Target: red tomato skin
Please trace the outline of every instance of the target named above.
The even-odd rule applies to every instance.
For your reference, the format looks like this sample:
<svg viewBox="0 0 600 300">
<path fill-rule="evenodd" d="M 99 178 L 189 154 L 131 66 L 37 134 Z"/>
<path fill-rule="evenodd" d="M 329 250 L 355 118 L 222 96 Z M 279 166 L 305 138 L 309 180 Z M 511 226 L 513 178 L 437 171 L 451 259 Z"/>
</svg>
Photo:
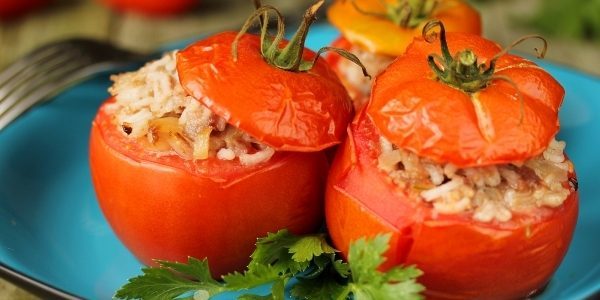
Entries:
<svg viewBox="0 0 600 300">
<path fill-rule="evenodd" d="M 217 167 L 228 163 L 214 160 L 214 170 L 207 173 L 195 172 L 178 157 L 158 157 L 139 151 L 138 146 L 120 133 L 107 113 L 104 104 L 93 123 L 90 141 L 90 159 L 92 176 L 99 203 L 105 216 L 117 235 L 139 260 L 148 265 L 154 265 L 153 259 L 185 261 L 189 255 L 198 258 L 208 257 L 213 276 L 217 277 L 229 272 L 242 270 L 247 264 L 257 238 L 284 228 L 298 234 L 313 232 L 322 224 L 323 211 L 322 198 L 328 163 L 324 152 L 304 153 L 277 153 L 267 162 L 255 168 L 239 168 Z M 226 174 L 218 174 L 223 168 Z"/>
<path fill-rule="evenodd" d="M 0 0 L 0 20 L 9 19 L 15 18 L 21 16 L 26 13 L 47 5 L 53 1 L 50 0 Z"/>
<path fill-rule="evenodd" d="M 252 34 L 243 34 L 237 45 L 237 60 L 233 59 L 232 46 L 237 32 L 223 32 L 199 41 L 178 52 L 177 57 L 177 69 L 183 88 L 192 96 L 233 125 L 239 128 L 277 150 L 286 151 L 311 152 L 325 149 L 340 143 L 344 137 L 346 127 L 353 115 L 351 100 L 346 90 L 335 73 L 324 60 L 318 60 L 310 70 L 301 72 L 287 71 L 271 65 L 265 61 L 260 50 L 260 37 Z M 317 53 L 305 48 L 303 54 L 303 61 L 311 61 Z M 282 41 L 281 47 L 286 45 L 288 41 Z"/>
<path fill-rule="evenodd" d="M 171 15 L 181 13 L 193 8 L 199 4 L 200 0 L 99 0 L 104 4 L 118 11 L 132 11 L 148 15 L 163 16 Z"/>
<path fill-rule="evenodd" d="M 439 81 L 429 65 L 427 58 L 429 54 L 441 54 L 439 39 L 431 43 L 420 37 L 414 39 L 405 52 L 374 80 L 371 97 L 367 107 L 367 113 L 382 135 L 396 145 L 437 162 L 450 162 L 459 167 L 480 166 L 524 161 L 542 153 L 559 130 L 558 112 L 566 92 L 557 80 L 534 63 L 523 58 L 510 54 L 501 55 L 497 62 L 494 74 L 510 78 L 519 90 L 517 95 L 514 86 L 503 80 L 493 80 L 485 87 L 474 93 L 468 93 Z M 452 32 L 447 34 L 449 51 L 454 55 L 459 51 L 467 49 L 473 51 L 481 62 L 488 62 L 502 50 L 496 43 L 476 35 Z M 491 133 L 483 130 L 480 122 L 483 118 L 477 116 L 475 103 L 479 103 L 483 115 L 487 116 Z M 520 93 L 522 101 L 518 98 Z"/>
<path fill-rule="evenodd" d="M 371 123 L 361 127 L 355 123 L 350 126 L 348 139 L 340 148 L 331 168 L 326 189 L 325 212 L 328 230 L 335 247 L 346 255 L 351 242 L 363 236 L 373 236 L 379 233 L 392 233 L 390 248 L 386 254 L 387 259 L 382 270 L 398 264 L 408 265 L 416 264 L 425 274 L 418 280 L 425 285 L 427 297 L 433 299 L 511 299 L 524 298 L 545 286 L 565 255 L 571 240 L 578 214 L 578 193 L 573 191 L 561 207 L 553 209 L 543 209 L 531 216 L 514 215 L 513 220 L 501 224 L 476 222 L 468 215 L 434 215 L 431 208 L 423 203 L 409 199 L 397 190 L 377 168 L 376 159 L 378 155 L 373 138 L 377 136 Z"/>
</svg>

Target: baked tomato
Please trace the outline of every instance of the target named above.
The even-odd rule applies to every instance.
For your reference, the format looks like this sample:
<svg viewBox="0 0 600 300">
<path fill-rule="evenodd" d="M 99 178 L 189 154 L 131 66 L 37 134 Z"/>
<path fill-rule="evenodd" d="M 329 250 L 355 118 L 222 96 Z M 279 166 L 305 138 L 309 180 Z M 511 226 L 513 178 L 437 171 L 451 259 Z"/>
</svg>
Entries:
<svg viewBox="0 0 600 300">
<path fill-rule="evenodd" d="M 311 61 L 317 54 L 303 48 L 304 37 L 317 9 L 313 6 L 309 11 L 299 31 L 289 43 L 282 41 L 283 32 L 277 33 L 271 59 L 280 58 L 277 62 L 262 57 L 262 48 L 268 41 L 244 32 L 252 21 L 273 7 L 259 8 L 240 33 L 221 33 L 196 43 L 177 53 L 169 53 L 137 71 L 113 76 L 112 97 L 100 109 L 93 123 L 90 146 L 91 171 L 100 206 L 113 229 L 126 246 L 144 263 L 151 264 L 153 259 L 183 261 L 189 256 L 208 258 L 214 276 L 243 269 L 246 265 L 257 238 L 284 228 L 296 234 L 312 232 L 322 224 L 324 186 L 329 162 L 323 149 L 341 142 L 352 112 L 349 97 L 335 75 L 323 61 Z"/>
<path fill-rule="evenodd" d="M 331 5 L 327 13 L 329 21 L 340 30 L 341 35 L 331 46 L 344 49 L 356 55 L 366 67 L 368 72 L 373 75 L 378 75 L 399 55 L 403 53 L 413 38 L 420 35 L 423 27 L 429 20 L 438 19 L 444 22 L 449 31 L 481 34 L 481 23 L 479 13 L 462 0 L 439 1 L 431 0 L 419 0 L 415 1 L 397 0 L 390 1 L 372 0 L 338 0 Z M 353 99 L 356 109 L 361 108 L 368 100 L 371 87 L 371 80 L 365 77 L 353 66 L 335 56 L 328 55 L 327 59 L 344 83 Z"/>
<path fill-rule="evenodd" d="M 325 155 L 321 152 L 304 153 L 278 152 L 266 162 L 253 167 L 242 166 L 238 161 L 225 161 L 214 158 L 192 162 L 175 155 L 157 156 L 155 152 L 144 148 L 137 141 L 125 136 L 115 123 L 109 108 L 110 102 L 102 106 L 93 123 L 90 144 L 90 160 L 93 180 L 99 202 L 105 216 L 119 238 L 144 264 L 153 265 L 153 258 L 184 262 L 188 256 L 209 258 L 212 272 L 215 276 L 236 270 L 242 270 L 247 263 L 257 238 L 285 227 L 296 234 L 312 232 L 321 225 L 323 184 L 328 165 Z"/>
<path fill-rule="evenodd" d="M 370 102 L 348 128 L 348 138 L 338 152 L 330 170 L 326 191 L 325 211 L 328 230 L 335 246 L 347 255 L 350 243 L 361 237 L 390 232 L 392 236 L 384 269 L 399 264 L 414 264 L 425 273 L 419 280 L 426 286 L 426 296 L 436 299 L 513 299 L 524 298 L 542 289 L 558 267 L 570 244 L 578 213 L 578 192 L 572 164 L 563 154 L 564 143 L 545 140 L 556 132 L 557 125 L 556 116 L 536 123 L 546 129 L 531 131 L 528 123 L 550 114 L 547 109 L 557 114 L 563 90 L 551 76 L 529 61 L 501 52 L 494 43 L 473 35 L 448 34 L 449 50 L 471 49 L 471 53 L 450 55 L 446 48 L 438 57 L 433 47 L 441 47 L 418 38 L 383 74 L 376 78 Z M 460 78 L 483 79 L 474 75 L 488 70 L 486 82 L 463 81 L 450 87 L 446 77 L 452 70 L 467 70 L 456 66 L 453 58 L 475 65 L 472 75 Z M 472 131 L 487 146 L 493 145 L 499 153 L 510 153 L 511 162 L 481 153 L 468 159 L 453 147 L 466 147 L 464 151 L 478 151 L 486 147 L 470 144 Z M 486 94 L 484 108 L 492 125 L 480 129 L 473 97 Z M 528 152 L 511 150 L 521 148 L 520 141 L 527 134 L 547 145 L 542 154 L 530 147 Z M 472 54 L 493 67 L 478 65 L 474 56 L 464 61 L 459 58 Z M 545 108 L 533 111 L 527 106 L 536 101 Z M 486 139 L 486 132 L 493 128 L 497 138 Z M 507 72 L 506 78 L 491 78 L 497 72 Z M 524 103 L 519 103 L 515 88 L 521 93 Z M 445 37 L 443 28 L 440 35 L 444 45 Z M 509 133 L 514 141 L 505 140 Z M 520 118 L 521 104 L 525 110 Z M 442 68 L 449 73 L 437 73 Z M 410 147 L 416 144 L 429 147 Z M 500 111 L 501 104 L 508 108 Z"/>
<path fill-rule="evenodd" d="M 104 4 L 118 11 L 130 11 L 150 15 L 163 16 L 181 13 L 193 8 L 199 4 L 201 0 L 99 0 Z"/>
</svg>

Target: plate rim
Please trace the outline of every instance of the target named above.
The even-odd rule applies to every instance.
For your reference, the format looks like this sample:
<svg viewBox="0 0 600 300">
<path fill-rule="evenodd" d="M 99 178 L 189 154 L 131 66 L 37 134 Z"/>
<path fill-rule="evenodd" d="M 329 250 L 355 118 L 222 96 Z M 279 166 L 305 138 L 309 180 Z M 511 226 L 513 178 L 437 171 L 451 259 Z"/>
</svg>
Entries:
<svg viewBox="0 0 600 300">
<path fill-rule="evenodd" d="M 32 275 L 28 275 L 9 266 L 0 260 L 0 278 L 4 279 L 9 282 L 43 299 L 50 299 L 71 300 L 86 299 L 81 296 L 73 293 L 68 292 L 51 284 L 36 278 Z M 524 56 L 539 65 L 550 66 L 564 72 L 574 73 L 596 81 L 600 81 L 600 74 L 596 74 L 583 70 L 578 69 L 574 66 L 551 59 L 536 59 L 520 51 L 514 51 L 518 54 Z M 163 53 L 183 44 L 187 45 L 197 40 L 210 35 L 210 34 L 202 34 L 164 43 L 151 52 L 150 60 Z M 116 67 L 109 70 L 94 74 L 78 82 L 74 85 L 66 88 L 63 92 L 76 86 L 84 83 L 100 75 L 114 72 L 115 70 L 119 71 L 123 68 Z M 593 299 L 600 298 L 600 289 L 586 296 L 586 299 Z M 318 22 L 312 27 L 334 27 L 326 21 L 324 22 Z M 542 296 L 543 292 L 541 294 L 535 296 Z"/>
<path fill-rule="evenodd" d="M 12 268 L 0 261 L 0 278 L 4 279 L 9 282 L 43 299 L 52 299 L 71 300 L 84 299 L 71 293 L 65 291 L 50 284 L 44 282 L 31 276 L 25 274 Z"/>
</svg>

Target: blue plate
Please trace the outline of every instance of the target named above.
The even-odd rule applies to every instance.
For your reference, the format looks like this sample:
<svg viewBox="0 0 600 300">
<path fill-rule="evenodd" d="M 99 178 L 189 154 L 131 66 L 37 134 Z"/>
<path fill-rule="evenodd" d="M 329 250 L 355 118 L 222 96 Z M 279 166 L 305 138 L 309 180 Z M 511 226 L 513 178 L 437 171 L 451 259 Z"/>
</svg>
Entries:
<svg viewBox="0 0 600 300">
<path fill-rule="evenodd" d="M 63 92 L 47 104 L 34 108 L 0 133 L 0 274 L 43 292 L 68 298 L 72 296 L 95 299 L 109 299 L 127 279 L 140 273 L 141 265 L 119 241 L 110 229 L 97 204 L 91 181 L 88 163 L 88 139 L 91 122 L 101 102 L 109 96 L 106 91 L 110 83 L 105 73 Z M 582 299 L 596 295 L 600 290 L 600 240 L 597 233 L 600 228 L 600 202 L 596 200 L 600 194 L 600 160 L 598 135 L 600 131 L 600 102 L 597 97 L 600 87 L 600 79 L 561 66 L 539 62 L 562 83 L 567 92 L 565 102 L 560 114 L 561 126 L 560 138 L 567 141 L 567 151 L 574 162 L 578 173 L 581 199 L 580 215 L 573 241 L 565 260 L 539 299 Z M 308 42 L 309 47 L 315 49 L 332 41 L 339 34 L 328 25 L 320 24 L 312 29 Z M 184 42 L 172 47 L 183 47 Z M 231 294 L 220 298 L 231 298 Z"/>
</svg>

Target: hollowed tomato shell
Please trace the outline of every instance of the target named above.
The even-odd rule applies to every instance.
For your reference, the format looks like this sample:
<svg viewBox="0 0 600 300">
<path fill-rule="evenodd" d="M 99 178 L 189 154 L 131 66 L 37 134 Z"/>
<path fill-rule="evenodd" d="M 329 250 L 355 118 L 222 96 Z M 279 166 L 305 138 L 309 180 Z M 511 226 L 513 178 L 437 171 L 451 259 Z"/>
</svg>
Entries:
<svg viewBox="0 0 600 300">
<path fill-rule="evenodd" d="M 417 199 L 410 199 L 377 168 L 379 136 L 370 120 L 362 115 L 349 127 L 349 138 L 341 147 L 333 163 L 327 183 L 325 212 L 328 230 L 335 247 L 347 255 L 350 243 L 363 236 L 373 236 L 380 233 L 391 233 L 392 236 L 383 269 L 396 265 L 409 265 L 414 264 L 425 273 L 418 280 L 425 285 L 427 298 L 438 299 L 515 299 L 524 298 L 542 288 L 547 284 L 563 258 L 570 243 L 578 214 L 578 194 L 574 190 L 562 205 L 556 208 L 539 208 L 527 214 L 514 214 L 510 221 L 502 223 L 483 223 L 473 220 L 470 214 L 446 215 L 435 213 L 430 205 Z"/>
<path fill-rule="evenodd" d="M 181 84 L 187 92 L 233 125 L 241 129 L 260 141 L 278 150 L 307 152 L 318 151 L 340 143 L 344 138 L 346 126 L 352 117 L 353 111 L 351 101 L 346 91 L 336 75 L 325 61 L 320 59 L 309 71 L 293 72 L 280 69 L 267 63 L 260 53 L 260 37 L 245 33 L 238 42 L 237 61 L 232 56 L 232 44 L 237 33 L 225 32 L 197 42 L 177 54 L 177 68 Z M 303 55 L 304 61 L 310 61 L 315 57 L 315 53 L 305 48 Z"/>
<path fill-rule="evenodd" d="M 323 193 L 328 164 L 325 154 L 321 152 L 307 153 L 278 152 L 267 162 L 251 167 L 245 167 L 236 162 L 228 162 L 212 159 L 196 162 L 186 161 L 175 155 L 159 156 L 144 149 L 135 141 L 123 135 L 112 120 L 109 102 L 101 107 L 92 125 L 90 145 L 90 161 L 93 180 L 99 203 L 106 218 L 119 238 L 143 264 L 153 265 L 153 259 L 185 261 L 189 255 L 201 259 L 207 257 L 214 277 L 231 271 L 242 270 L 247 264 L 257 238 L 284 228 L 298 234 L 313 232 L 321 226 L 323 214 Z"/>
</svg>

